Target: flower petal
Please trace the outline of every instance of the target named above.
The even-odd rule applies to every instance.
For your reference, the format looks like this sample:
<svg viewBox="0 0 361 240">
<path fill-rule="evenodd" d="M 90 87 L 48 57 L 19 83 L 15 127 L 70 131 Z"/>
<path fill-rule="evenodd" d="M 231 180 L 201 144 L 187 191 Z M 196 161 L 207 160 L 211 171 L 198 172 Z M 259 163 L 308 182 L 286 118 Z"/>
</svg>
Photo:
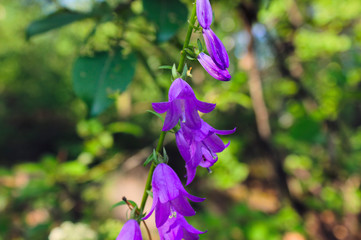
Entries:
<svg viewBox="0 0 361 240">
<path fill-rule="evenodd" d="M 212 166 L 217 162 L 218 158 L 218 156 L 213 156 L 209 150 L 208 148 L 202 147 L 202 150 L 203 158 L 199 165 L 200 166 L 204 168 L 208 168 Z"/>
<path fill-rule="evenodd" d="M 216 134 L 212 134 L 212 135 L 203 140 L 203 143 L 206 147 L 207 148 L 213 152 L 217 153 L 218 152 L 222 152 L 225 148 L 225 146 L 223 142 Z"/>
<path fill-rule="evenodd" d="M 233 134 L 236 130 L 236 128 L 235 128 L 231 130 L 221 130 L 213 129 L 213 132 L 220 135 L 228 135 Z"/>
<path fill-rule="evenodd" d="M 196 3 L 196 8 L 198 21 L 201 26 L 206 29 L 209 28 L 212 22 L 213 16 L 211 5 L 209 1 L 210 0 L 197 0 Z"/>
<path fill-rule="evenodd" d="M 178 100 L 174 101 L 169 104 L 169 108 L 165 118 L 164 124 L 162 130 L 163 131 L 168 131 L 174 127 L 178 122 L 182 113 L 180 104 L 181 104 Z"/>
<path fill-rule="evenodd" d="M 197 100 L 196 101 L 196 106 L 198 110 L 199 111 L 203 113 L 208 113 L 212 111 L 213 111 L 216 106 L 216 104 L 215 104 L 204 102 Z"/>
<path fill-rule="evenodd" d="M 155 209 L 156 206 L 158 202 L 158 197 L 154 197 L 153 200 L 152 206 L 149 212 L 146 216 L 141 219 L 144 220 L 145 220 L 149 218 L 152 214 Z"/>
<path fill-rule="evenodd" d="M 186 200 L 185 196 L 180 195 L 178 197 L 171 201 L 171 203 L 177 213 L 179 213 L 184 216 L 191 216 L 195 215 L 195 212 L 188 201 Z"/>
<path fill-rule="evenodd" d="M 188 185 L 192 182 L 195 177 L 196 173 L 196 169 L 197 167 L 198 166 L 194 167 L 190 165 L 186 165 L 187 176 L 187 180 L 186 185 Z"/>
<path fill-rule="evenodd" d="M 153 192 L 155 192 L 157 196 L 157 197 L 162 204 L 167 202 L 175 198 L 180 194 L 179 190 L 183 190 L 183 188 L 177 175 L 176 174 L 167 164 L 161 163 L 156 168 L 153 174 L 152 184 L 153 188 Z"/>
<path fill-rule="evenodd" d="M 170 203 L 169 202 L 163 203 L 165 204 L 160 204 L 160 202 L 159 202 L 155 209 L 155 216 L 156 224 L 157 228 L 160 227 L 166 222 L 170 215 L 171 211 Z"/>
<path fill-rule="evenodd" d="M 176 139 L 176 143 L 179 151 L 182 157 L 186 162 L 190 160 L 191 156 L 190 155 L 189 149 L 189 145 L 185 138 L 184 133 L 183 135 L 182 126 L 181 128 L 175 135 Z"/>
<path fill-rule="evenodd" d="M 214 62 L 213 59 L 204 53 L 203 52 L 199 54 L 197 58 L 200 63 L 207 72 L 213 77 L 218 80 L 224 81 L 228 81 L 231 79 L 231 75 L 229 74 L 228 70 L 224 69 L 224 70 L 219 68 Z"/>
<path fill-rule="evenodd" d="M 229 67 L 229 59 L 228 54 L 223 44 L 213 31 L 209 28 L 210 29 L 204 29 L 203 31 L 203 35 L 206 45 L 206 47 L 210 55 L 210 56 L 220 69 L 225 69 Z"/>
<path fill-rule="evenodd" d="M 178 98 L 178 96 L 183 90 L 186 85 L 190 86 L 185 82 L 185 81 L 180 78 L 176 78 L 178 79 L 174 80 L 170 87 L 168 95 L 169 101 L 169 102 L 173 101 L 173 100 Z"/>
<path fill-rule="evenodd" d="M 205 200 L 207 198 L 203 198 L 197 197 L 188 193 L 189 192 L 184 192 L 184 196 L 185 196 L 190 200 L 194 202 L 201 202 Z"/>
<path fill-rule="evenodd" d="M 195 129 L 199 129 L 201 126 L 201 119 L 196 108 L 195 109 L 194 101 L 193 101 L 189 99 L 183 101 L 185 101 L 185 115 L 186 119 L 185 124 L 190 128 Z"/>
<path fill-rule="evenodd" d="M 157 103 L 152 103 L 152 108 L 153 106 L 154 111 L 161 114 L 167 111 L 169 107 L 169 102 L 159 102 Z"/>
<path fill-rule="evenodd" d="M 117 240 L 142 240 L 141 231 L 139 226 L 136 220 L 132 219 L 129 219 L 124 225 L 122 229 L 116 239 Z"/>
</svg>

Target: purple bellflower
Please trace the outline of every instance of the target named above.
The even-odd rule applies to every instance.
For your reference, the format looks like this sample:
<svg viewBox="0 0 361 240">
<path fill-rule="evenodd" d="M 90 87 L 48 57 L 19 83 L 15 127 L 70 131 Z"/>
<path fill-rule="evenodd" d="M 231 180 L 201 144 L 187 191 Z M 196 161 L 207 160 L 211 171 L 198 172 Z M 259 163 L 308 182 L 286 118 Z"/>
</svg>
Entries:
<svg viewBox="0 0 361 240">
<path fill-rule="evenodd" d="M 209 28 L 211 24 L 213 19 L 213 15 L 211 5 L 209 1 L 210 0 L 197 0 L 196 3 L 196 7 L 197 17 L 198 21 L 202 28 L 207 29 Z"/>
<path fill-rule="evenodd" d="M 198 129 L 201 125 L 201 120 L 199 116 L 198 111 L 205 113 L 211 112 L 215 107 L 216 104 L 213 104 L 200 101 L 197 99 L 190 85 L 186 82 L 180 78 L 177 78 L 172 84 L 169 90 L 169 95 L 168 93 L 169 101 L 165 102 L 152 103 L 153 109 L 158 113 L 162 113 L 167 112 L 165 119 L 164 124 L 162 131 L 168 131 L 174 127 L 180 120 L 184 123 L 189 127 L 193 129 Z"/>
<path fill-rule="evenodd" d="M 203 29 L 203 35 L 206 45 L 206 47 L 210 55 L 210 56 L 220 69 L 225 69 L 229 67 L 229 58 L 226 50 L 223 44 L 213 31 L 209 28 L 210 29 Z"/>
<path fill-rule="evenodd" d="M 204 121 L 202 119 L 202 127 L 198 130 L 193 130 L 182 124 L 180 130 L 176 134 L 176 142 L 180 153 L 185 161 L 186 165 L 187 175 L 187 185 L 191 183 L 195 176 L 197 167 L 200 166 L 209 169 L 218 159 L 217 153 L 221 152 L 229 146 L 230 142 L 225 145 L 221 139 L 216 135 L 227 135 L 231 134 L 235 132 L 236 128 L 232 130 L 218 130 L 212 127 Z"/>
<path fill-rule="evenodd" d="M 207 72 L 214 78 L 218 80 L 224 81 L 228 81 L 231 79 L 231 75 L 229 73 L 227 69 L 222 69 L 217 66 L 211 57 L 202 52 L 198 55 L 198 57 L 197 58 L 200 63 Z"/>
<path fill-rule="evenodd" d="M 132 219 L 129 219 L 124 225 L 122 229 L 116 239 L 117 240 L 142 240 L 142 237 L 140 228 L 136 220 Z"/>
<path fill-rule="evenodd" d="M 181 214 L 177 213 L 175 215 L 171 217 L 158 229 L 160 237 L 160 240 L 178 240 L 182 239 L 189 240 L 198 240 L 199 238 L 199 234 L 207 233 L 205 232 L 207 231 L 201 232 L 203 231 L 198 230 L 188 223 L 185 218 Z"/>
<path fill-rule="evenodd" d="M 156 225 L 158 229 L 160 227 L 169 219 L 170 216 L 174 216 L 176 214 L 180 214 L 184 216 L 191 216 L 195 215 L 195 211 L 187 200 L 187 198 L 194 202 L 200 202 L 206 199 L 194 196 L 188 193 L 184 188 L 176 173 L 167 164 L 161 163 L 156 168 L 153 174 L 152 184 L 153 190 L 153 203 L 150 212 L 142 219 L 147 219 L 153 212 L 155 210 Z"/>
</svg>

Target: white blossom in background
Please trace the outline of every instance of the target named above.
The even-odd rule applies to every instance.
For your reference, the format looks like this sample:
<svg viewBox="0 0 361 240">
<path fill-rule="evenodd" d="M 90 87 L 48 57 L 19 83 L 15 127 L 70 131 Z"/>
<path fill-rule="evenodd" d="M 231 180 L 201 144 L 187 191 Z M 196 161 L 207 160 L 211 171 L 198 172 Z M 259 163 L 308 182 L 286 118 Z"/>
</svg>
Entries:
<svg viewBox="0 0 361 240">
<path fill-rule="evenodd" d="M 66 221 L 68 222 L 63 222 L 60 226 L 53 229 L 51 231 L 49 235 L 49 240 L 97 240 L 97 235 L 95 231 L 93 230 L 87 225 L 83 223 L 74 223 L 70 222 Z"/>
</svg>

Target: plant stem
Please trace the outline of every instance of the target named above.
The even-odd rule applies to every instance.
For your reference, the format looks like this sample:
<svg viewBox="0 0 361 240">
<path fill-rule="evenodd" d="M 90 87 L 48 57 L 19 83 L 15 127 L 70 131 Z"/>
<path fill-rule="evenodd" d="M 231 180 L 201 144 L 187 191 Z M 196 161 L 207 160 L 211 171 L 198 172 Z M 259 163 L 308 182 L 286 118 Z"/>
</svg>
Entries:
<svg viewBox="0 0 361 240">
<path fill-rule="evenodd" d="M 188 47 L 196 18 L 196 4 L 194 1 L 192 11 L 190 19 L 187 33 L 181 53 L 181 55 L 177 71 L 180 72 L 182 71 L 185 63 L 186 52 L 184 50 Z M 143 212 L 148 196 L 148 192 L 151 188 L 151 184 L 152 176 L 156 166 L 154 163 L 152 163 L 148 175 L 144 191 L 141 204 L 140 207 L 141 212 Z M 157 153 L 161 153 L 162 147 L 163 149 L 163 144 L 166 133 L 166 132 L 162 131 L 160 136 L 156 150 Z"/>
<path fill-rule="evenodd" d="M 184 43 L 181 53 L 181 58 L 180 56 L 179 64 L 177 70 L 178 72 L 182 72 L 185 64 L 185 60 L 186 54 L 185 50 L 189 45 L 190 40 L 193 30 L 196 18 L 196 4 L 194 1 L 193 6 L 193 8 L 191 13 L 191 17 L 190 17 L 188 29 Z M 149 194 L 148 193 L 151 189 L 151 184 L 153 173 L 155 169 L 156 166 L 154 162 L 153 162 L 150 168 L 147 179 L 142 199 L 141 203 L 140 208 L 141 213 L 143 213 L 144 208 Z M 165 131 L 162 131 L 160 135 L 156 149 L 157 154 L 161 154 L 166 133 Z"/>
<path fill-rule="evenodd" d="M 177 70 L 180 74 L 183 70 L 183 66 L 184 68 L 186 54 L 185 49 L 188 47 L 192 33 L 194 26 L 196 18 L 196 4 L 194 1 L 193 6 L 193 7 L 189 23 L 187 34 L 184 43 L 183 48 L 181 52 L 181 56 Z"/>
<path fill-rule="evenodd" d="M 152 176 L 156 166 L 153 162 L 148 173 L 148 175 L 147 180 L 144 191 L 140 208 L 141 210 L 141 212 L 143 212 L 148 196 L 148 192 L 151 188 L 151 184 Z M 163 149 L 163 144 L 166 133 L 165 131 L 162 131 L 160 136 L 159 139 L 156 150 L 157 153 L 161 153 L 162 147 Z"/>
</svg>

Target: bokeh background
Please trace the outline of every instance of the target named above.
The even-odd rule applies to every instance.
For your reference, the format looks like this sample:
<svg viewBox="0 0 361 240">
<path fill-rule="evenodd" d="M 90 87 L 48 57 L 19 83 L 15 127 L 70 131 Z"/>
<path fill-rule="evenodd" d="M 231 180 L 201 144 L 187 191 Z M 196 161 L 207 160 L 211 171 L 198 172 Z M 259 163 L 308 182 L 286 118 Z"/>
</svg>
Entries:
<svg viewBox="0 0 361 240">
<path fill-rule="evenodd" d="M 140 203 L 147 173 L 142 164 L 155 146 L 163 122 L 148 112 L 152 102 L 166 101 L 171 72 L 158 66 L 177 64 L 186 31 L 187 17 L 192 6 L 192 0 L 0 0 L 0 240 L 40 239 L 61 240 L 115 240 L 129 212 L 126 206 L 110 207 L 125 197 Z M 224 43 L 230 55 L 232 80 L 225 83 L 213 79 L 194 61 L 187 60 L 194 78 L 188 80 L 201 100 L 217 103 L 217 109 L 203 118 L 218 129 L 238 128 L 236 133 L 222 139 L 231 142 L 209 174 L 205 169 L 199 169 L 195 180 L 187 189 L 195 195 L 208 197 L 205 202 L 195 205 L 197 215 L 188 219 L 196 228 L 209 231 L 200 239 L 235 240 L 361 240 L 361 114 L 361 1 L 355 0 L 211 0 L 214 16 L 212 28 Z M 171 163 L 181 177 L 186 173 L 174 141 L 174 133 L 168 133 L 165 146 Z M 103 72 L 110 74 L 104 80 L 117 83 L 105 88 L 97 82 Z M 197 39 L 203 41 L 200 33 L 194 33 L 191 42 L 195 47 Z M 157 239 L 155 225 L 148 221 L 153 233 L 153 239 Z M 94 96 L 99 89 L 108 91 Z"/>
</svg>

